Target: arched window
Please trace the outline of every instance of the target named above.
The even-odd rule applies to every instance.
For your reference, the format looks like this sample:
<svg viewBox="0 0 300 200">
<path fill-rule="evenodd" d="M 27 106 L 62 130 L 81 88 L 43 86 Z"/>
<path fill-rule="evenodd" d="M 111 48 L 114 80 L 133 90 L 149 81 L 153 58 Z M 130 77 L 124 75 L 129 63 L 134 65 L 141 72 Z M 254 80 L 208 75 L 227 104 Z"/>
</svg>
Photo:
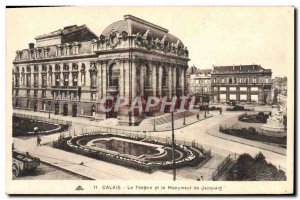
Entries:
<svg viewBox="0 0 300 200">
<path fill-rule="evenodd" d="M 49 65 L 49 72 L 52 72 L 52 67 L 53 66 Z"/>
<path fill-rule="evenodd" d="M 77 63 L 73 63 L 72 66 L 72 70 L 74 71 L 78 70 L 78 66 Z"/>
<path fill-rule="evenodd" d="M 60 71 L 60 66 L 61 65 L 57 64 L 55 66 L 55 71 Z"/>
<path fill-rule="evenodd" d="M 110 65 L 109 70 L 109 86 L 118 87 L 119 83 L 119 81 L 120 71 L 119 66 L 114 63 L 115 64 Z"/>
<path fill-rule="evenodd" d="M 47 69 L 46 65 L 42 65 L 42 71 L 47 71 Z"/>
<path fill-rule="evenodd" d="M 81 72 L 80 80 L 81 80 L 82 85 L 85 85 L 86 79 L 85 75 L 86 71 L 85 70 L 86 68 L 84 63 L 82 63 L 80 72 Z"/>
<path fill-rule="evenodd" d="M 72 85 L 74 86 L 78 86 L 78 74 L 76 73 L 74 73 L 72 77 L 72 82 L 73 80 Z"/>
<path fill-rule="evenodd" d="M 38 72 L 38 65 L 34 65 L 34 72 Z"/>
<path fill-rule="evenodd" d="M 168 71 L 166 67 L 163 67 L 162 70 L 163 70 L 162 75 L 163 73 L 162 82 L 163 87 L 164 86 L 168 86 L 168 77 L 169 79 L 168 75 Z"/>
<path fill-rule="evenodd" d="M 65 71 L 69 71 L 69 65 L 68 64 L 64 64 L 63 67 L 64 72 Z"/>
<path fill-rule="evenodd" d="M 96 87 L 97 85 L 97 79 L 96 81 L 97 77 L 95 73 L 94 73 L 92 74 L 91 75 L 91 87 Z"/>
</svg>

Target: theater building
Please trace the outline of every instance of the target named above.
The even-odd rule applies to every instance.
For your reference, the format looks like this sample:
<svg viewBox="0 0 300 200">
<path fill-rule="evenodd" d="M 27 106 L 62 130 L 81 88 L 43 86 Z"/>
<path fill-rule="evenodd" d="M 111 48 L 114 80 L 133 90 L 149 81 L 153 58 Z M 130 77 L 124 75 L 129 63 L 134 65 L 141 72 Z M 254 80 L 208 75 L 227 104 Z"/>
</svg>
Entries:
<svg viewBox="0 0 300 200">
<path fill-rule="evenodd" d="M 180 39 L 170 34 L 167 29 L 130 15 L 125 15 L 124 19 L 113 23 L 104 29 L 99 37 L 84 25 L 80 26 L 74 25 L 46 34 L 37 36 L 35 44 L 30 43 L 28 48 L 17 51 L 13 66 L 13 107 L 17 109 L 25 109 L 42 112 L 49 112 L 60 115 L 90 117 L 102 119 L 111 118 L 116 118 L 125 123 L 133 123 L 142 118 L 145 113 L 130 113 L 125 109 L 115 112 L 104 113 L 100 111 L 100 100 L 108 96 L 116 97 L 118 95 L 132 100 L 136 97 L 140 97 L 144 100 L 153 95 L 159 97 L 166 96 L 170 98 L 186 94 L 186 73 L 188 66 L 188 51 Z M 105 102 L 102 106 L 106 108 L 115 106 L 115 100 Z"/>
<path fill-rule="evenodd" d="M 232 100 L 239 102 L 243 102 L 263 104 L 269 104 L 271 101 L 271 92 L 272 84 L 271 80 L 272 73 L 271 69 L 265 69 L 258 65 L 239 65 L 235 66 L 213 66 L 213 70 L 211 76 L 211 84 L 212 92 L 214 96 L 214 102 L 226 102 Z"/>
</svg>

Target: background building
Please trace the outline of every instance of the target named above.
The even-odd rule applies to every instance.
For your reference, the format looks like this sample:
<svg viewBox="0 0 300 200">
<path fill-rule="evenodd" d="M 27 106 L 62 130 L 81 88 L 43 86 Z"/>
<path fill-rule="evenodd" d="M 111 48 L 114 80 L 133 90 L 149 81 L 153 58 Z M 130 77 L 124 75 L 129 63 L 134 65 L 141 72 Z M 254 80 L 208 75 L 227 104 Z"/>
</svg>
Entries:
<svg viewBox="0 0 300 200">
<path fill-rule="evenodd" d="M 265 69 L 258 65 L 238 65 L 236 66 L 214 66 L 211 76 L 211 86 L 214 96 L 214 102 L 225 102 L 230 100 L 234 100 L 238 102 L 249 102 L 254 103 L 267 104 L 271 102 L 271 92 L 272 84 L 271 79 L 272 73 L 271 69 Z"/>
<path fill-rule="evenodd" d="M 36 44 L 30 43 L 28 48 L 17 52 L 14 63 L 13 76 L 13 106 L 17 108 L 48 112 L 49 111 L 58 114 L 77 116 L 96 117 L 101 119 L 110 118 L 118 118 L 125 123 L 133 123 L 141 118 L 144 113 L 129 113 L 126 108 L 118 112 L 101 113 L 99 108 L 101 99 L 108 96 L 116 97 L 118 95 L 132 100 L 139 95 L 144 100 L 153 95 L 159 97 L 166 96 L 170 98 L 175 95 L 179 96 L 185 94 L 187 89 L 186 72 L 188 65 L 188 51 L 180 39 L 174 36 L 166 29 L 130 15 L 125 15 L 123 20 L 115 22 L 105 28 L 99 38 L 84 25 L 80 26 L 74 25 L 46 34 L 36 37 Z M 105 102 L 103 106 L 107 108 L 115 106 L 115 100 Z"/>
</svg>

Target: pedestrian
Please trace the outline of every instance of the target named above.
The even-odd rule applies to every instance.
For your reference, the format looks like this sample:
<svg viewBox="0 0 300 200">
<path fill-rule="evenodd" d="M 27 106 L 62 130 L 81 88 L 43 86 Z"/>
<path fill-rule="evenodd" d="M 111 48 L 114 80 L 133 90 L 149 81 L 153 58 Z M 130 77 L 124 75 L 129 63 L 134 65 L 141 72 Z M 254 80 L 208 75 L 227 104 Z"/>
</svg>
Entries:
<svg viewBox="0 0 300 200">
<path fill-rule="evenodd" d="M 198 121 L 199 119 L 199 113 L 196 115 L 197 119 Z"/>
<path fill-rule="evenodd" d="M 42 146 L 41 143 L 41 137 L 39 136 L 37 136 L 37 146 Z"/>
<path fill-rule="evenodd" d="M 219 109 L 220 115 L 222 115 L 222 108 Z"/>
</svg>

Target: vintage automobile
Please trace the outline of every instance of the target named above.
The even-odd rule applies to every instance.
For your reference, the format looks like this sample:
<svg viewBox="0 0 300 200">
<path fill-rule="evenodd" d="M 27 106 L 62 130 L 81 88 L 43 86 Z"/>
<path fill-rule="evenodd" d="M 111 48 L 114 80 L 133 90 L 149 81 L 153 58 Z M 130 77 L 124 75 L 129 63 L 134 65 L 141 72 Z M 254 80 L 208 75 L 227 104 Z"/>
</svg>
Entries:
<svg viewBox="0 0 300 200">
<path fill-rule="evenodd" d="M 12 168 L 13 178 L 15 178 L 23 174 L 34 172 L 40 164 L 40 159 L 36 157 L 32 156 L 28 153 L 24 153 L 16 150 L 13 150 L 12 155 L 13 159 Z"/>
</svg>

